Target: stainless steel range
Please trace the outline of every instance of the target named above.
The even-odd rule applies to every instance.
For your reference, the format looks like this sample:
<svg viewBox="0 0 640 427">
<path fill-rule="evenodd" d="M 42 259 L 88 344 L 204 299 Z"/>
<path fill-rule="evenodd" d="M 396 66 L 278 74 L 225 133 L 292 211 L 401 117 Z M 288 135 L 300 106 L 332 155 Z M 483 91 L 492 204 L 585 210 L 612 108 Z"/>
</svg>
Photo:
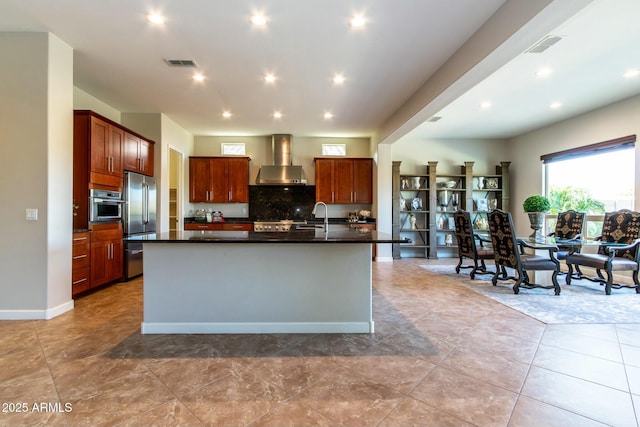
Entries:
<svg viewBox="0 0 640 427">
<path fill-rule="evenodd" d="M 258 221 L 254 222 L 254 232 L 288 232 L 292 226 L 300 224 L 306 224 L 306 221 L 280 220 L 276 221 Z"/>
</svg>

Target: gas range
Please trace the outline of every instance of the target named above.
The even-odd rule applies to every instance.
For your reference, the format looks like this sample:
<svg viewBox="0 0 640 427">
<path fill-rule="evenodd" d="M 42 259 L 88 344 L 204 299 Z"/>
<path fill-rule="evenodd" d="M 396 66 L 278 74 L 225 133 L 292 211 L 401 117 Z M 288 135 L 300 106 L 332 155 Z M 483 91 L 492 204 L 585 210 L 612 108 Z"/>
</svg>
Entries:
<svg viewBox="0 0 640 427">
<path fill-rule="evenodd" d="M 306 221 L 280 220 L 274 221 L 254 221 L 254 232 L 288 232 L 292 226 L 300 224 L 306 224 Z"/>
</svg>

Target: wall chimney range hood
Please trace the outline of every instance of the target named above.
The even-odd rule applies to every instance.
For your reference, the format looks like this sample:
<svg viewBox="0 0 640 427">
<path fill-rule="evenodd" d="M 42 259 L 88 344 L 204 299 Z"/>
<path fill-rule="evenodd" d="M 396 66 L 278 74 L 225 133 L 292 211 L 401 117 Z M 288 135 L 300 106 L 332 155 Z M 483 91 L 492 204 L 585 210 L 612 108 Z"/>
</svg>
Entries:
<svg viewBox="0 0 640 427">
<path fill-rule="evenodd" d="M 291 145 L 292 135 L 288 134 L 277 134 L 272 136 L 272 154 L 273 158 L 272 165 L 262 165 L 258 173 L 256 180 L 256 185 L 305 185 L 307 182 L 306 176 L 301 166 L 291 164 Z"/>
</svg>

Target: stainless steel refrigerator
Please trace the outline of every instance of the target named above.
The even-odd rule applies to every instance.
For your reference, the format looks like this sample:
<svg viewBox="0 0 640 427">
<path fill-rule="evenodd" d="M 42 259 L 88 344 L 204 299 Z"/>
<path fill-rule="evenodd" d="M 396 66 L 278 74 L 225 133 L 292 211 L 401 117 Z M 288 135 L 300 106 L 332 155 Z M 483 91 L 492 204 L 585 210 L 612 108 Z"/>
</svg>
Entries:
<svg viewBox="0 0 640 427">
<path fill-rule="evenodd" d="M 145 234 L 156 232 L 156 211 L 157 191 L 155 178 L 131 172 L 125 172 L 124 187 L 125 212 L 124 213 L 124 232 L 125 236 Z M 128 280 L 143 273 L 143 248 L 141 242 L 125 242 L 124 259 L 124 272 L 126 280 Z"/>
</svg>

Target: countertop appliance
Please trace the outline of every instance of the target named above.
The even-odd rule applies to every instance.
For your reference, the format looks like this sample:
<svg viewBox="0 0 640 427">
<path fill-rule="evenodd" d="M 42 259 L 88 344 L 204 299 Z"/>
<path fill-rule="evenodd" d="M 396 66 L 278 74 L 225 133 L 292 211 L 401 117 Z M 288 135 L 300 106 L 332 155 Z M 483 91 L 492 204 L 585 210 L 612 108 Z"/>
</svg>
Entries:
<svg viewBox="0 0 640 427">
<path fill-rule="evenodd" d="M 151 233 L 156 233 L 156 210 L 157 190 L 155 178 L 132 172 L 125 172 L 124 185 L 124 195 L 125 205 L 123 218 L 124 222 L 124 233 L 126 237 Z M 128 280 L 143 273 L 143 250 L 141 242 L 125 242 L 124 261 L 125 278 Z"/>
</svg>

